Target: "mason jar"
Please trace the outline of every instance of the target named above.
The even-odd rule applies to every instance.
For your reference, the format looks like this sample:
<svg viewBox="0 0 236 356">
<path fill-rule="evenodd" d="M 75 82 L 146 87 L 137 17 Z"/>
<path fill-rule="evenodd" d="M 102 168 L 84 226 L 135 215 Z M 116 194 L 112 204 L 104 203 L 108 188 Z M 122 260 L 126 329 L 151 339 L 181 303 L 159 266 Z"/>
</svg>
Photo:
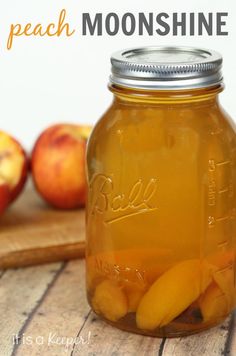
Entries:
<svg viewBox="0 0 236 356">
<path fill-rule="evenodd" d="M 222 58 L 220 54 L 210 50 L 184 47 L 144 47 L 120 51 L 111 57 L 112 71 L 109 87 L 114 96 L 112 104 L 96 125 L 89 140 L 87 151 L 88 198 L 87 205 L 87 237 L 86 260 L 88 301 L 95 313 L 111 324 L 125 330 L 142 334 L 163 337 L 188 335 L 203 330 L 221 323 L 234 308 L 235 290 L 235 225 L 236 203 L 235 189 L 236 179 L 236 140 L 234 124 L 220 104 L 218 98 L 224 87 L 221 70 Z"/>
</svg>

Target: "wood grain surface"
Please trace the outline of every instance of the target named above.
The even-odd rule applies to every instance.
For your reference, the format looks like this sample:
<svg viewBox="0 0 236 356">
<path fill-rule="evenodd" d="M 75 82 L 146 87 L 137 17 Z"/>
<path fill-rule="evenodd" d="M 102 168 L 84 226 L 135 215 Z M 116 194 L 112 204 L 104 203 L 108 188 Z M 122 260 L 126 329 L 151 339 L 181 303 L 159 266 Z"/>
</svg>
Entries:
<svg viewBox="0 0 236 356">
<path fill-rule="evenodd" d="M 62 265 L 61 263 L 52 264 L 38 267 L 31 267 L 23 269 L 5 271 L 2 275 L 0 281 L 0 313 L 1 317 L 0 340 L 0 355 L 3 356 L 12 354 L 14 348 L 14 344 L 13 340 L 15 336 L 22 333 L 30 318 L 35 312 L 43 299 L 45 294 L 57 276 L 57 274 L 61 271 Z"/>
<path fill-rule="evenodd" d="M 85 291 L 84 260 L 78 260 L 65 263 L 57 263 L 34 267 L 6 271 L 0 274 L 0 309 L 2 326 L 0 330 L 0 356 L 16 355 L 25 356 L 29 355 L 56 356 L 68 355 L 73 356 L 87 355 L 116 356 L 143 356 L 197 356 L 201 355 L 208 356 L 236 356 L 236 339 L 235 316 L 231 315 L 222 325 L 196 335 L 183 338 L 167 339 L 161 339 L 136 335 L 118 330 L 99 319 L 90 309 L 86 300 Z"/>
<path fill-rule="evenodd" d="M 78 258 L 84 256 L 85 242 L 85 223 L 84 210 L 65 211 L 53 209 L 46 205 L 39 197 L 33 189 L 29 187 L 23 193 L 20 198 L 4 215 L 0 217 L 0 268 L 5 268 L 41 264 L 41 263 L 66 260 Z"/>
</svg>

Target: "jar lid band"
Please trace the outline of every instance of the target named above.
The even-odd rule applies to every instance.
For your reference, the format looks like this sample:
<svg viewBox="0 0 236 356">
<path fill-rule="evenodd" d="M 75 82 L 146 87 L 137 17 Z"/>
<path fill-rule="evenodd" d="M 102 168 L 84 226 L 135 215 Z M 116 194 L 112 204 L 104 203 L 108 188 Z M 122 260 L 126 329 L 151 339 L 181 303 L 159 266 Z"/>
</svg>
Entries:
<svg viewBox="0 0 236 356">
<path fill-rule="evenodd" d="M 154 46 L 152 47 L 141 47 L 128 49 L 114 53 L 111 58 L 112 68 L 112 74 L 110 77 L 111 84 L 131 88 L 150 90 L 178 90 L 203 88 L 217 85 L 223 82 L 221 70 L 222 66 L 222 56 L 218 53 L 214 51 L 203 49 L 188 47 L 175 47 Z"/>
</svg>

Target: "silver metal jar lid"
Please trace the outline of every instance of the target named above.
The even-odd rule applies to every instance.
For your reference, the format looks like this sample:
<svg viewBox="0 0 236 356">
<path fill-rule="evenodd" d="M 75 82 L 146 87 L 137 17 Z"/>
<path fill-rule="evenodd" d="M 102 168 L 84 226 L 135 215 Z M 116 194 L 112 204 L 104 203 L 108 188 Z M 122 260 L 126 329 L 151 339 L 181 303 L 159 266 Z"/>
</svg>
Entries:
<svg viewBox="0 0 236 356">
<path fill-rule="evenodd" d="M 187 47 L 174 47 L 155 46 L 149 47 L 132 48 L 117 52 L 111 56 L 112 70 L 112 74 L 110 78 L 111 84 L 131 88 L 153 90 L 176 90 L 204 88 L 220 84 L 223 80 L 221 71 L 222 65 L 222 56 L 218 53 L 214 51 L 204 49 Z"/>
</svg>

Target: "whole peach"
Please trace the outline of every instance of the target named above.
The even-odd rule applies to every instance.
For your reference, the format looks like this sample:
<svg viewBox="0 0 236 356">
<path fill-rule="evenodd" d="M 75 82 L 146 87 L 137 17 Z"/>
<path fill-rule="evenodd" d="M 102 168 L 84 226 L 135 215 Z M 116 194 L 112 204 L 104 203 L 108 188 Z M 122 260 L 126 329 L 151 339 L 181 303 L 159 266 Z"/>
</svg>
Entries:
<svg viewBox="0 0 236 356">
<path fill-rule="evenodd" d="M 74 124 L 57 124 L 46 129 L 40 136 L 36 142 L 32 152 L 31 167 L 33 179 L 37 190 L 40 194 L 47 202 L 55 207 L 63 209 L 70 209 L 80 207 L 85 204 L 86 192 L 85 159 L 86 143 L 88 135 L 91 129 L 88 127 L 79 126 Z"/>
<path fill-rule="evenodd" d="M 28 170 L 28 161 L 27 156 L 24 150 L 19 142 L 15 139 L 6 133 L 0 130 L 0 184 L 2 183 L 3 186 L 5 186 L 4 190 L 6 191 L 6 186 L 9 191 L 9 201 L 10 203 L 16 199 L 22 190 L 25 184 L 27 178 Z"/>
</svg>

